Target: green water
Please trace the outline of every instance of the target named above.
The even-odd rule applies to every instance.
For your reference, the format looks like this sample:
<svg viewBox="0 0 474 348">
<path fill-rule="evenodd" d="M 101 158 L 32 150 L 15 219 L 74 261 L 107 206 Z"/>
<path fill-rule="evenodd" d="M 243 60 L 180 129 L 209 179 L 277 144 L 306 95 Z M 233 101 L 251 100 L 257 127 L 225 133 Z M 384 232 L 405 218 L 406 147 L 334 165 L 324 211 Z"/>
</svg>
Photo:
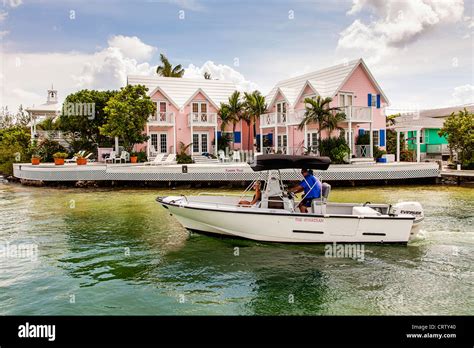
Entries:
<svg viewBox="0 0 474 348">
<path fill-rule="evenodd" d="M 0 183 L 0 240 L 4 245 L 38 245 L 38 253 L 31 257 L 8 255 L 0 258 L 0 315 L 7 315 L 103 315 L 196 315 L 217 314 L 258 315 L 277 314 L 341 315 L 424 314 L 474 314 L 473 272 L 474 250 L 474 190 L 468 188 L 433 186 L 334 188 L 330 197 L 332 201 L 351 202 L 396 202 L 402 200 L 417 200 L 423 204 L 426 216 L 422 237 L 409 245 L 366 245 L 364 261 L 347 258 L 329 258 L 324 256 L 324 245 L 294 245 L 270 244 L 189 234 L 162 208 L 153 201 L 159 195 L 182 193 L 191 194 L 191 190 L 94 190 L 35 188 Z"/>
</svg>

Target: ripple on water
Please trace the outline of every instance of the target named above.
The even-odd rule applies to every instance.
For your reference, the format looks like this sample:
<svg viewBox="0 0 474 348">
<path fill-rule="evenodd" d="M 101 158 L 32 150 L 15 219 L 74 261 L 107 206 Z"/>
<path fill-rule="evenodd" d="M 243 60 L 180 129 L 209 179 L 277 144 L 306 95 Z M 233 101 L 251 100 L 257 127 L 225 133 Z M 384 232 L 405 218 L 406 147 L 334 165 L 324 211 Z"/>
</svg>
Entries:
<svg viewBox="0 0 474 348">
<path fill-rule="evenodd" d="M 0 184 L 0 240 L 20 243 L 34 242 L 39 245 L 39 253 L 36 261 L 21 259 L 0 259 L 0 314 L 139 314 L 258 314 L 361 315 L 406 314 L 473 314 L 472 269 L 474 262 L 473 220 L 474 200 L 472 190 L 454 187 L 407 186 L 403 187 L 333 188 L 332 201 L 382 201 L 419 200 L 423 205 L 426 217 L 421 237 L 407 245 L 366 245 L 363 261 L 325 257 L 323 245 L 286 245 L 216 238 L 187 233 L 168 213 L 154 202 L 154 197 L 170 193 L 158 190 L 61 190 Z"/>
</svg>

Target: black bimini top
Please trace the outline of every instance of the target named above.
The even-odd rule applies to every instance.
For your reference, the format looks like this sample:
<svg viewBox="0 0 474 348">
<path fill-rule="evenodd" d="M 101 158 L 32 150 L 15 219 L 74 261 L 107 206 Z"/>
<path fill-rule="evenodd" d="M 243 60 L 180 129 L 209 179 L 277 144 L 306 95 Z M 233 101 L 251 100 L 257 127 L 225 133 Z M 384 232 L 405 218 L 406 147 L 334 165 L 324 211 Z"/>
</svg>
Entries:
<svg viewBox="0 0 474 348">
<path fill-rule="evenodd" d="M 263 155 L 257 156 L 256 163 L 251 168 L 255 171 L 273 170 L 280 169 L 301 169 L 305 168 L 306 169 L 327 170 L 331 162 L 330 157 L 302 156 L 287 155 L 273 154 Z"/>
</svg>

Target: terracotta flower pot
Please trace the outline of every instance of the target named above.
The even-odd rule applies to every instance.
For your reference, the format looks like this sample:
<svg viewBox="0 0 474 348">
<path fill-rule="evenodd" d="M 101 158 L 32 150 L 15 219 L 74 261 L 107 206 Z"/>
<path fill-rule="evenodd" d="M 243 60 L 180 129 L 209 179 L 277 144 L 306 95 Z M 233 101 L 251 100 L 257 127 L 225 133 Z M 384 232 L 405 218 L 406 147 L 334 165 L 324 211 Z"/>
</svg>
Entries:
<svg viewBox="0 0 474 348">
<path fill-rule="evenodd" d="M 39 165 L 40 163 L 40 158 L 31 158 L 31 161 L 32 165 Z"/>
<path fill-rule="evenodd" d="M 138 157 L 136 156 L 131 156 L 130 158 L 130 162 L 133 163 L 137 163 Z"/>
<path fill-rule="evenodd" d="M 77 165 L 86 165 L 87 163 L 87 159 L 85 158 L 77 158 L 76 161 Z"/>
<path fill-rule="evenodd" d="M 54 161 L 55 165 L 64 165 L 65 161 L 65 159 L 63 158 L 54 158 Z"/>
</svg>

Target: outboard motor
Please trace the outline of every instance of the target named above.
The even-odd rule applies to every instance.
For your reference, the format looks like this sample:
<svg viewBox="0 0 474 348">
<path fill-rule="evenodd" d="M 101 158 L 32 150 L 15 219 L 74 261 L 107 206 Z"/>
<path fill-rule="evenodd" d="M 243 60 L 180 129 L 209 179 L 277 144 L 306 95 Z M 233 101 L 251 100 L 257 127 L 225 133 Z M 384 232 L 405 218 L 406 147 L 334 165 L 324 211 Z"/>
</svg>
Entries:
<svg viewBox="0 0 474 348">
<path fill-rule="evenodd" d="M 419 202 L 400 202 L 392 206 L 391 213 L 395 215 L 410 215 L 415 216 L 415 218 L 411 232 L 410 239 L 416 236 L 416 234 L 420 231 L 421 225 L 422 220 L 423 222 L 424 216 L 424 212 L 422 207 Z"/>
<path fill-rule="evenodd" d="M 399 202 L 401 203 L 394 204 L 392 207 L 392 213 L 396 215 L 404 214 L 408 215 L 412 215 L 416 217 L 415 221 L 424 219 L 424 214 L 423 209 L 420 203 L 418 202 Z"/>
</svg>

